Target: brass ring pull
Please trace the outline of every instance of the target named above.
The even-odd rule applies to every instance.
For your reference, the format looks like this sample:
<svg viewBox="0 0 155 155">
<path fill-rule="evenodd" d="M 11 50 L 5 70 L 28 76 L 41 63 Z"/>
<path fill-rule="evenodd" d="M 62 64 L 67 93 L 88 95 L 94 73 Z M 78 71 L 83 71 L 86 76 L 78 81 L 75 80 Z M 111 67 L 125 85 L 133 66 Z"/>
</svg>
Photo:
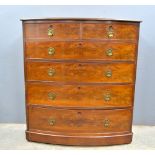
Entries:
<svg viewBox="0 0 155 155">
<path fill-rule="evenodd" d="M 48 28 L 48 32 L 47 33 L 49 37 L 55 36 L 54 35 L 54 30 L 51 26 Z"/>
<path fill-rule="evenodd" d="M 49 47 L 48 50 L 48 54 L 50 55 L 54 55 L 55 53 L 55 49 L 53 47 Z"/>
<path fill-rule="evenodd" d="M 108 70 L 110 71 L 106 71 L 105 74 L 105 76 L 109 78 L 112 77 L 112 71 Z"/>
<path fill-rule="evenodd" d="M 51 92 L 49 93 L 48 94 L 48 98 L 51 100 L 55 100 L 56 96 L 56 94 Z"/>
<path fill-rule="evenodd" d="M 106 51 L 106 55 L 110 57 L 111 56 L 113 55 L 113 50 L 111 48 Z"/>
<path fill-rule="evenodd" d="M 110 101 L 111 99 L 111 94 L 110 93 L 106 93 L 104 96 L 104 100 L 106 101 Z"/>
<path fill-rule="evenodd" d="M 48 121 L 49 125 L 54 126 L 56 122 L 57 121 L 53 118 L 50 118 Z"/>
<path fill-rule="evenodd" d="M 108 33 L 107 31 L 108 38 L 113 38 L 114 36 L 114 31 L 112 26 L 109 26 L 108 29 Z"/>
<path fill-rule="evenodd" d="M 113 32 L 109 31 L 108 34 L 108 38 L 113 38 L 114 34 Z"/>
<path fill-rule="evenodd" d="M 55 69 L 51 68 L 49 69 L 48 70 L 48 75 L 50 76 L 54 76 L 56 72 Z"/>
<path fill-rule="evenodd" d="M 106 118 L 103 122 L 104 127 L 107 128 L 110 126 L 110 121 L 107 119 Z"/>
</svg>

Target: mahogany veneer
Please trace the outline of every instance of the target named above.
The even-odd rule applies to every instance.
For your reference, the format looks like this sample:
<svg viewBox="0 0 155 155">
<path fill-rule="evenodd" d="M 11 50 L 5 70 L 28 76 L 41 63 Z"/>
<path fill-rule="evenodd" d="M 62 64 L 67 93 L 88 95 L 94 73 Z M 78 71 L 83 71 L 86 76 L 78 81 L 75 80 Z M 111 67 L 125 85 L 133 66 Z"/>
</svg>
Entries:
<svg viewBox="0 0 155 155">
<path fill-rule="evenodd" d="M 109 145 L 130 143 L 132 140 L 132 125 L 134 94 L 136 74 L 137 54 L 138 47 L 139 27 L 140 21 L 131 21 L 107 19 L 64 18 L 54 18 L 50 19 L 31 19 L 23 20 L 24 56 L 25 78 L 26 115 L 27 121 L 26 137 L 28 141 L 68 145 L 90 145 L 94 146 L 101 145 Z"/>
<path fill-rule="evenodd" d="M 135 60 L 136 50 L 136 44 L 131 43 L 127 42 L 122 43 L 114 41 L 115 42 L 105 41 L 71 41 L 67 42 L 61 41 L 46 41 L 42 40 L 38 41 L 32 41 L 28 40 L 30 41 L 25 42 L 25 45 L 26 57 L 30 59 L 53 59 L 57 60 L 61 59 L 68 60 L 66 59 L 86 60 L 113 60 L 120 60 L 133 61 Z M 54 55 L 49 55 L 47 51 L 49 47 L 53 47 L 56 51 Z M 111 57 L 107 56 L 107 49 L 109 49 L 112 48 L 115 54 Z"/>
</svg>

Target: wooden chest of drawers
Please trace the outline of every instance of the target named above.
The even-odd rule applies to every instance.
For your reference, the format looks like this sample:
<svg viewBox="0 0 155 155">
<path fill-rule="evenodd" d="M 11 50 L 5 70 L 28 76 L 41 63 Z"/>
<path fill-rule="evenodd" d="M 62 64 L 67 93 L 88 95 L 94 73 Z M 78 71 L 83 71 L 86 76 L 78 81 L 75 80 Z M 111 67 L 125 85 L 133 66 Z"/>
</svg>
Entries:
<svg viewBox="0 0 155 155">
<path fill-rule="evenodd" d="M 132 141 L 132 123 L 136 67 L 139 32 L 139 21 L 131 21 L 104 19 L 67 19 L 33 19 L 23 20 L 24 52 L 26 108 L 27 127 L 26 134 L 27 140 L 32 141 L 56 144 L 73 145 L 109 145 L 129 143 Z"/>
</svg>

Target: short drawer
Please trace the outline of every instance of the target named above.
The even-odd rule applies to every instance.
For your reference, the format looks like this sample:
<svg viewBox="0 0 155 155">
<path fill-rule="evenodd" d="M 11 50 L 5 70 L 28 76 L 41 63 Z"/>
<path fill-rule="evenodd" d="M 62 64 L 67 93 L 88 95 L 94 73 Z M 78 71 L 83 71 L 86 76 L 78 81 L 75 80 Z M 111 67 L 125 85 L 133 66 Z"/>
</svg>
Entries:
<svg viewBox="0 0 155 155">
<path fill-rule="evenodd" d="M 136 44 L 130 43 L 109 42 L 91 41 L 83 41 L 79 42 L 73 41 L 68 42 L 56 41 L 52 42 L 48 41 L 35 41 L 37 42 L 32 41 L 28 41 L 26 42 L 25 43 L 25 52 L 26 58 L 39 59 L 75 59 L 90 60 L 88 59 L 95 60 L 122 60 L 133 61 L 135 60 L 136 50 Z"/>
<path fill-rule="evenodd" d="M 131 40 L 136 40 L 138 37 L 138 24 L 132 24 L 114 23 L 84 23 L 86 24 L 82 24 L 82 38 L 85 39 L 114 39 Z"/>
<path fill-rule="evenodd" d="M 119 83 L 123 82 L 130 83 L 134 82 L 134 66 L 136 66 L 132 63 L 75 63 L 63 62 L 65 63 L 59 62 L 43 62 L 31 61 L 27 61 L 26 66 L 26 80 L 31 81 L 39 81 L 37 80 L 45 81 L 49 81 L 78 82 L 92 82 L 96 83 L 101 82 L 112 83 Z"/>
<path fill-rule="evenodd" d="M 121 132 L 126 132 L 131 130 L 132 115 L 132 111 L 131 109 L 111 110 L 77 110 L 57 109 L 41 107 L 29 106 L 28 111 L 29 125 L 29 129 L 32 130 L 39 130 L 57 132 L 73 132 L 77 133 L 81 132 L 86 133 L 102 133 Z"/>
<path fill-rule="evenodd" d="M 133 98 L 133 85 L 65 85 L 59 84 L 53 83 L 55 84 L 43 83 L 28 83 L 26 84 L 27 96 L 27 103 L 31 105 L 49 105 L 55 107 L 74 107 L 81 108 L 79 107 L 90 108 L 101 108 L 126 107 L 130 107 L 132 106 Z"/>
<path fill-rule="evenodd" d="M 29 24 L 31 23 L 24 24 L 24 35 L 26 39 L 48 39 L 52 40 L 57 39 L 79 39 L 80 35 L 80 25 L 75 23 L 54 23 L 50 22 L 48 23 L 41 23 Z"/>
</svg>

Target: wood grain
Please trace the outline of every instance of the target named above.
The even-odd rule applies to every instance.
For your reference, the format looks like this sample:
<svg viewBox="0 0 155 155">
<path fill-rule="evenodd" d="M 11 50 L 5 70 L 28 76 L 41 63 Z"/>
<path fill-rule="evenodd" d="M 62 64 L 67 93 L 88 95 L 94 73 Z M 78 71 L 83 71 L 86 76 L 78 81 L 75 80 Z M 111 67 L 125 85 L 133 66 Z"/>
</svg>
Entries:
<svg viewBox="0 0 155 155">
<path fill-rule="evenodd" d="M 62 81 L 69 82 L 67 81 L 74 82 L 92 82 L 96 83 L 99 82 L 103 82 L 112 83 L 110 82 L 118 83 L 123 82 L 130 83 L 134 83 L 134 73 L 133 75 L 134 69 L 134 64 L 130 63 L 112 63 L 114 64 L 107 63 L 101 64 L 103 63 L 75 63 L 47 62 L 40 62 L 28 61 L 26 64 L 27 69 L 26 72 L 27 77 L 25 78 L 29 81 L 30 80 L 34 80 L 53 81 Z M 55 75 L 53 76 L 49 76 L 47 71 L 51 68 L 55 70 Z M 105 74 L 109 71 L 113 72 L 112 73 L 112 77 L 107 77 Z"/>
<path fill-rule="evenodd" d="M 71 23 L 73 24 L 67 23 L 57 23 L 49 22 L 51 23 L 35 24 L 26 24 L 24 25 L 25 31 L 25 38 L 28 39 L 39 38 L 46 39 L 50 39 L 51 41 L 55 39 L 79 39 L 80 35 L 80 24 L 78 23 Z M 51 37 L 49 37 L 47 32 L 49 27 L 52 27 L 54 30 L 54 35 Z"/>
<path fill-rule="evenodd" d="M 136 25 L 130 24 L 132 25 L 127 25 L 122 23 L 118 24 L 113 24 L 109 23 L 111 24 L 100 23 L 94 24 L 95 23 L 90 24 L 92 23 L 88 23 L 86 24 L 82 24 L 82 38 L 87 39 L 95 38 L 96 39 L 102 39 L 104 38 L 109 39 L 107 34 L 109 26 L 112 26 L 114 35 L 115 36 L 110 39 L 122 39 L 126 40 L 127 39 L 136 40 L 138 32 L 138 26 Z"/>
<path fill-rule="evenodd" d="M 133 85 L 98 85 L 100 86 L 92 85 L 65 85 L 59 84 L 39 83 L 28 83 L 26 84 L 27 96 L 27 103 L 31 105 L 45 105 L 56 107 L 61 107 L 65 108 L 69 107 L 88 108 L 115 108 L 130 107 L 132 106 L 133 90 Z M 48 96 L 49 93 L 54 93 L 56 96 L 55 100 L 51 100 Z M 108 101 L 105 100 L 106 95 L 110 95 L 110 100 Z"/>
<path fill-rule="evenodd" d="M 70 18 L 61 19 L 54 18 L 52 19 L 32 19 L 23 21 L 23 30 L 25 81 L 26 114 L 27 124 L 26 137 L 28 141 L 42 142 L 54 144 L 73 145 L 86 145 L 93 146 L 104 145 L 124 144 L 132 142 L 132 122 L 133 114 L 134 90 L 135 85 L 139 29 L 139 21 L 129 21 L 108 19 Z M 48 27 L 54 29 L 54 36 L 48 37 Z M 55 51 L 54 55 L 48 55 L 48 47 L 53 47 Z M 55 73 L 52 77 L 48 75 L 49 69 L 54 69 Z M 107 49 L 112 49 L 112 56 L 107 56 Z M 49 93 L 55 94 L 55 99 L 51 100 L 49 97 Z M 111 71 L 113 76 L 109 77 L 106 76 L 106 71 Z M 105 101 L 104 97 L 110 94 L 110 101 Z M 108 33 L 111 28 L 113 36 L 109 39 Z M 52 126 L 48 121 L 54 119 L 54 123 Z M 108 127 L 104 124 L 108 119 Z"/>
<path fill-rule="evenodd" d="M 131 119 L 132 111 L 131 109 L 113 110 L 71 110 L 63 109 L 45 108 L 41 108 L 34 106 L 29 106 L 29 127 L 31 131 L 33 129 L 46 131 L 61 132 L 67 132 L 76 133 L 82 132 L 91 133 L 95 133 L 126 132 L 126 131 L 130 132 L 131 126 Z M 50 125 L 49 123 L 49 119 L 54 119 L 55 121 L 54 125 Z M 106 120 L 110 121 L 109 122 L 109 126 L 107 127 L 104 126 L 104 121 Z"/>
<path fill-rule="evenodd" d="M 37 42 L 31 41 L 26 41 L 25 46 L 26 58 L 37 59 L 66 59 L 64 60 L 71 59 L 75 59 L 90 60 L 88 59 L 95 60 L 110 60 L 116 61 L 114 60 L 120 61 L 122 60 L 133 61 L 135 60 L 136 50 L 136 44 L 130 43 L 110 42 L 112 41 L 105 42 L 97 41 L 68 41 L 70 42 L 56 41 L 53 42 L 49 41 L 35 41 Z M 55 51 L 54 55 L 49 55 L 47 50 L 51 47 L 55 49 Z M 108 56 L 106 52 L 110 49 L 112 49 L 112 56 Z"/>
<path fill-rule="evenodd" d="M 90 134 L 84 133 L 86 134 L 82 133 L 83 134 L 78 133 L 72 134 L 74 133 L 60 133 L 40 131 L 28 130 L 26 132 L 26 137 L 28 141 L 40 142 L 45 143 L 57 144 L 66 145 L 87 146 L 98 146 L 113 145 L 124 144 L 128 144 L 132 142 L 132 133 L 130 132 L 126 133 L 122 132 L 119 132 L 114 134 L 110 133 L 111 134 L 95 133 L 97 134 L 91 133 Z"/>
</svg>

